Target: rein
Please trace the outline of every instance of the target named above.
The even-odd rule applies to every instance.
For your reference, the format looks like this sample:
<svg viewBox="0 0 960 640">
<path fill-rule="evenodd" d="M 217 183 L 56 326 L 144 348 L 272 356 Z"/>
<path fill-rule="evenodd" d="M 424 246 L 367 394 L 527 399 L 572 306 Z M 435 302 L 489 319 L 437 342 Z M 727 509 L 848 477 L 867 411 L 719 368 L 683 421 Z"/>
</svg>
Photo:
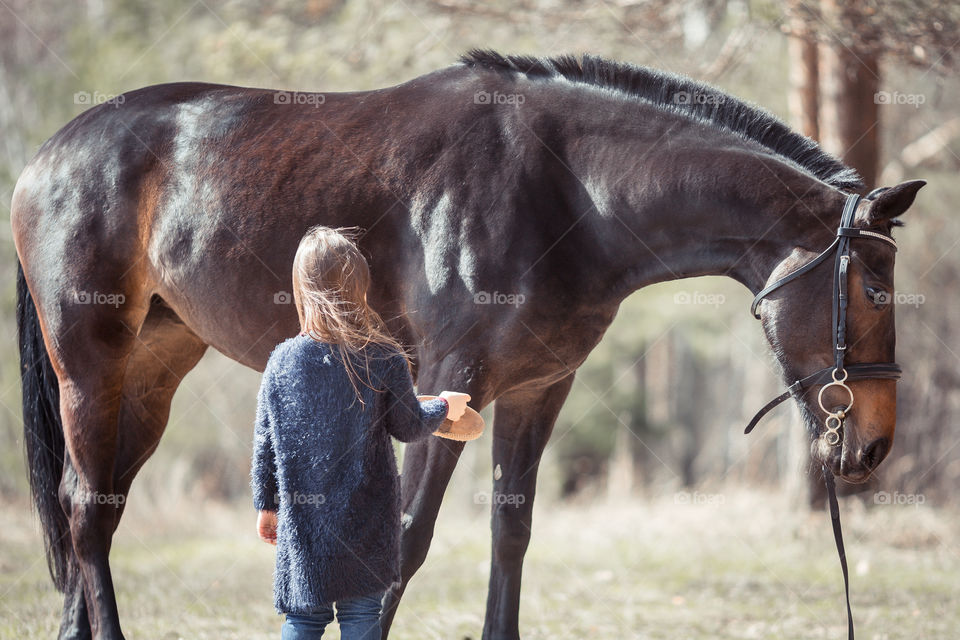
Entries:
<svg viewBox="0 0 960 640">
<path fill-rule="evenodd" d="M 760 409 L 744 430 L 748 435 L 767 413 L 792 396 L 798 398 L 812 386 L 823 385 L 818 394 L 818 404 L 826 415 L 822 437 L 829 446 L 840 446 L 842 441 L 841 429 L 854 404 L 854 392 L 846 385 L 847 381 L 867 379 L 900 379 L 902 370 L 897 363 L 858 363 L 845 366 L 846 342 L 846 320 L 848 304 L 848 269 L 851 258 L 850 241 L 856 238 L 882 241 L 898 248 L 892 237 L 853 226 L 854 217 L 861 200 L 859 194 L 849 194 L 845 203 L 835 238 L 830 246 L 809 262 L 761 290 L 754 299 L 750 310 L 756 319 L 761 319 L 757 309 L 766 296 L 794 280 L 808 273 L 835 254 L 832 303 L 832 325 L 834 364 L 795 381 L 787 390 Z M 843 574 L 848 622 L 848 640 L 854 640 L 854 627 L 850 602 L 848 569 L 843 541 L 834 475 L 824 463 L 822 468 L 825 481 L 834 536 Z M 849 400 L 845 407 L 829 410 L 824 403 L 824 391 L 833 386 L 847 393 Z M 885 189 L 871 191 L 864 199 L 871 200 Z"/>
</svg>

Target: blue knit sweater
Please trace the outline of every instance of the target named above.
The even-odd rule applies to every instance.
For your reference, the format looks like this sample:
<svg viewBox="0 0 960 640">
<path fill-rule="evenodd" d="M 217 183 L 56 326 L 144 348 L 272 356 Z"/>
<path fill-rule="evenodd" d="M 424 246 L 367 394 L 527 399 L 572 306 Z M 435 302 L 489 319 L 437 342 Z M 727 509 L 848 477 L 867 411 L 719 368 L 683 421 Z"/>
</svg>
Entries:
<svg viewBox="0 0 960 640">
<path fill-rule="evenodd" d="M 360 385 L 365 408 L 358 400 L 337 349 L 303 334 L 280 343 L 272 352 L 264 372 L 258 396 L 251 478 L 254 508 L 278 511 L 276 566 L 274 576 L 274 605 L 279 613 L 309 613 L 321 605 L 345 598 L 382 592 L 399 579 L 400 496 L 397 466 L 389 435 L 407 443 L 429 436 L 445 420 L 447 405 L 442 399 L 418 402 L 404 357 L 381 346 L 371 347 L 370 381 L 377 390 Z"/>
</svg>

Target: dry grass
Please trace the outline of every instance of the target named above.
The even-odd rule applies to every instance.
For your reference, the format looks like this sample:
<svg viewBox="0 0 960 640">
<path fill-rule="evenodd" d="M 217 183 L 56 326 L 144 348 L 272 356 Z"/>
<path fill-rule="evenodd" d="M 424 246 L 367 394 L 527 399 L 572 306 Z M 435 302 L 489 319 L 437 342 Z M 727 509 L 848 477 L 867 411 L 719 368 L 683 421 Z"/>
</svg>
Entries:
<svg viewBox="0 0 960 640">
<path fill-rule="evenodd" d="M 613 505 L 538 505 L 533 541 L 527 557 L 521 625 L 525 638 L 671 638 L 845 638 L 841 579 L 826 514 L 793 513 L 776 495 L 739 490 L 678 500 L 673 496 Z M 112 560 L 125 632 L 130 639 L 278 638 L 280 619 L 272 610 L 271 583 L 273 549 L 254 539 L 252 510 L 205 504 L 197 508 L 148 507 L 133 503 L 113 547 Z M 957 514 L 920 506 L 864 506 L 854 500 L 843 505 L 852 570 L 854 611 L 861 639 L 954 638 L 960 625 L 960 551 Z M 447 510 L 441 518 L 430 558 L 407 592 L 391 638 L 401 639 L 480 637 L 488 576 L 489 530 L 486 515 L 479 510 Z M 61 600 L 48 581 L 39 537 L 26 504 L 4 506 L 8 518 L 0 551 L 0 637 L 22 639 L 55 637 Z"/>
</svg>

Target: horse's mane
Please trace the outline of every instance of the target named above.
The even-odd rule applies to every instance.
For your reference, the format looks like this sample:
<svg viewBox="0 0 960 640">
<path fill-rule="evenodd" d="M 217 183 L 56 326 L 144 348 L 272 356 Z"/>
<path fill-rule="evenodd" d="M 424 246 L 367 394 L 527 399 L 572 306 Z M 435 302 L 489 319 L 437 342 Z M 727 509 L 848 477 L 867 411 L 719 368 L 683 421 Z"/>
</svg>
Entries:
<svg viewBox="0 0 960 640">
<path fill-rule="evenodd" d="M 461 62 L 468 66 L 544 79 L 557 78 L 622 92 L 660 107 L 730 131 L 759 144 L 826 183 L 843 190 L 858 190 L 864 185 L 856 171 L 819 147 L 815 141 L 794 131 L 765 109 L 748 103 L 716 88 L 680 75 L 587 55 L 579 56 L 572 55 L 544 58 L 530 56 L 502 55 L 492 50 L 472 50 L 461 57 Z"/>
</svg>

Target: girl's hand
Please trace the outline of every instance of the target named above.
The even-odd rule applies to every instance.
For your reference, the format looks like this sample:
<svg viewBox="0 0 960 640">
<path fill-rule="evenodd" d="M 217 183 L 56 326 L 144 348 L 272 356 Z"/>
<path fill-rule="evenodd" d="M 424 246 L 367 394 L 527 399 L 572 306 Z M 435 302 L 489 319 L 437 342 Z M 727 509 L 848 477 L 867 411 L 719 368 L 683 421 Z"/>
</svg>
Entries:
<svg viewBox="0 0 960 640">
<path fill-rule="evenodd" d="M 444 391 L 439 395 L 446 400 L 448 404 L 448 409 L 447 418 L 454 422 L 460 419 L 466 411 L 467 403 L 472 397 L 468 394 L 450 391 Z"/>
<path fill-rule="evenodd" d="M 257 527 L 258 536 L 264 541 L 276 546 L 277 515 L 275 511 L 260 510 L 258 514 Z"/>
</svg>

